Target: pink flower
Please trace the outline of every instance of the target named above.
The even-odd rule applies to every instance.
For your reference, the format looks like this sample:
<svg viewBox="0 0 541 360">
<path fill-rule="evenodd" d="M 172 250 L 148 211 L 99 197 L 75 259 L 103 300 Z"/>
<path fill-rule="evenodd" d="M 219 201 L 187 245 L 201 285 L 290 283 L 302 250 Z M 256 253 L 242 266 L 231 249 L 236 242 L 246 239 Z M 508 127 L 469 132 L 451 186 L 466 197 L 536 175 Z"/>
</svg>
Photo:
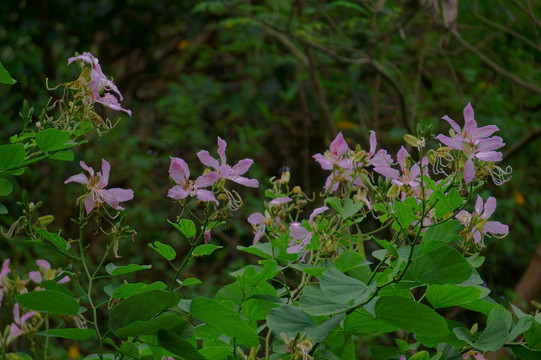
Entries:
<svg viewBox="0 0 541 360">
<path fill-rule="evenodd" d="M 15 303 L 13 308 L 13 312 L 14 322 L 10 324 L 10 330 L 9 334 L 7 338 L 7 345 L 24 333 L 23 327 L 27 320 L 36 315 L 36 313 L 32 311 L 27 313 L 22 316 L 20 314 L 19 304 Z"/>
<path fill-rule="evenodd" d="M 102 71 L 100 64 L 98 59 L 88 52 L 84 52 L 82 55 L 75 57 L 68 58 L 68 65 L 76 60 L 80 60 L 91 65 L 90 80 L 88 84 L 92 92 L 92 97 L 93 103 L 100 103 L 114 110 L 127 112 L 131 117 L 131 111 L 121 107 L 119 100 L 122 101 L 123 97 L 112 80 L 108 79 Z M 117 94 L 118 98 L 110 92 L 111 91 Z M 103 95 L 100 95 L 100 91 L 103 91 Z"/>
<path fill-rule="evenodd" d="M 312 225 L 313 225 L 314 221 L 314 218 L 318 215 L 330 209 L 326 206 L 315 208 L 309 218 L 309 224 Z"/>
<path fill-rule="evenodd" d="M 6 289 L 4 285 L 3 278 L 7 276 L 11 271 L 9 267 L 10 261 L 9 257 L 3 261 L 2 267 L 0 273 L 0 308 L 1 306 L 2 301 L 4 293 Z"/>
<path fill-rule="evenodd" d="M 298 222 L 294 222 L 296 223 L 291 223 L 289 227 L 290 231 L 290 235 L 293 239 L 289 242 L 287 250 L 286 250 L 288 254 L 300 253 L 305 251 L 307 246 L 310 244 L 313 234 L 313 233 L 308 230 Z"/>
<path fill-rule="evenodd" d="M 285 196 L 286 197 L 279 197 L 274 199 L 269 202 L 269 205 L 273 206 L 280 205 L 291 202 L 293 200 L 289 197 Z"/>
<path fill-rule="evenodd" d="M 494 125 L 490 125 L 478 128 L 475 120 L 473 108 L 469 102 L 464 111 L 465 125 L 463 129 L 453 120 L 446 115 L 442 118 L 449 123 L 455 133 L 454 137 L 450 137 L 440 134 L 436 138 L 445 145 L 456 150 L 463 151 L 467 158 L 464 168 L 464 179 L 466 184 L 471 182 L 475 176 L 475 166 L 473 161 L 476 158 L 480 160 L 491 162 L 501 161 L 503 157 L 501 152 L 493 151 L 504 146 L 503 139 L 497 136 L 488 137 L 500 129 Z"/>
<path fill-rule="evenodd" d="M 331 174 L 327 178 L 325 184 L 325 189 L 334 192 L 339 187 L 339 182 L 335 181 L 339 174 L 343 174 L 347 180 L 353 181 L 350 175 L 354 168 L 352 159 L 349 156 L 349 148 L 341 132 L 340 132 L 332 142 L 331 141 L 330 148 L 323 154 L 318 153 L 312 156 L 320 165 L 325 170 L 330 170 Z"/>
<path fill-rule="evenodd" d="M 389 155 L 385 149 L 381 149 L 376 152 L 377 144 L 376 134 L 374 131 L 370 131 L 370 151 L 368 152 L 366 162 L 374 167 L 374 170 L 387 178 L 391 178 L 395 179 L 398 178 L 399 174 L 398 170 L 390 168 L 390 166 L 393 162 L 391 155 Z"/>
<path fill-rule="evenodd" d="M 87 186 L 88 192 L 84 197 L 84 203 L 87 215 L 96 207 L 102 205 L 104 201 L 116 210 L 123 210 L 124 208 L 119 205 L 119 202 L 127 201 L 133 199 L 133 191 L 130 189 L 123 189 L 119 188 L 105 189 L 108 184 L 110 169 L 110 165 L 106 160 L 102 159 L 102 168 L 103 174 L 99 171 L 96 175 L 92 168 L 87 166 L 82 160 L 80 163 L 81 167 L 90 174 L 90 178 L 83 174 L 74 175 L 67 179 L 64 183 L 74 182 L 82 184 Z"/>
<path fill-rule="evenodd" d="M 48 261 L 39 259 L 41 260 L 36 260 L 36 263 L 40 269 L 36 271 L 30 271 L 28 274 L 29 279 L 35 283 L 40 284 L 44 280 L 51 280 L 57 277 L 63 273 L 59 272 L 52 269 L 50 264 Z M 61 284 L 71 281 L 70 280 L 69 276 L 65 276 L 57 282 Z"/>
<path fill-rule="evenodd" d="M 253 163 L 253 159 L 244 159 L 240 161 L 235 165 L 231 166 L 226 163 L 226 156 L 225 151 L 228 144 L 218 136 L 218 148 L 219 160 L 211 157 L 208 151 L 204 150 L 197 153 L 199 160 L 205 165 L 215 169 L 221 179 L 229 180 L 248 187 L 259 187 L 259 182 L 255 179 L 251 179 L 241 176 L 247 172 Z"/>
<path fill-rule="evenodd" d="M 487 234 L 494 235 L 506 235 L 509 230 L 508 226 L 496 221 L 488 221 L 488 218 L 494 213 L 496 206 L 496 199 L 493 197 L 489 197 L 483 205 L 483 199 L 478 195 L 475 207 L 475 212 L 472 214 L 464 210 L 461 211 L 455 216 L 465 227 L 468 232 L 469 230 L 469 236 L 473 237 L 475 244 L 483 247 L 484 245 L 482 241 L 483 237 Z"/>
<path fill-rule="evenodd" d="M 258 212 L 257 212 L 250 215 L 247 220 L 254 228 L 256 231 L 253 241 L 253 245 L 256 245 L 264 234 L 265 233 L 266 223 L 267 218 L 262 214 Z"/>
<path fill-rule="evenodd" d="M 170 177 L 175 181 L 176 185 L 171 188 L 168 193 L 168 197 L 178 200 L 182 200 L 189 196 L 194 196 L 201 201 L 214 202 L 218 205 L 218 202 L 215 197 L 213 192 L 208 190 L 202 189 L 212 185 L 219 179 L 219 175 L 216 173 L 211 173 L 205 174 L 199 177 L 194 181 L 189 180 L 190 173 L 188 165 L 184 160 L 175 157 L 171 157 L 171 162 L 169 172 Z"/>
</svg>

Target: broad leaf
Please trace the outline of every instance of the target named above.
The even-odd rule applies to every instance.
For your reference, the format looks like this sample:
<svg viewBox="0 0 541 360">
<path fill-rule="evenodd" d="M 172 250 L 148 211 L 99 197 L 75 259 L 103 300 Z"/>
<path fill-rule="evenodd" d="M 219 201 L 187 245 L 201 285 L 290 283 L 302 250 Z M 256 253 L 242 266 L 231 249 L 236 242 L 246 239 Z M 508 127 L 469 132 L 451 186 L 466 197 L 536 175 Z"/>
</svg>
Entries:
<svg viewBox="0 0 541 360">
<path fill-rule="evenodd" d="M 23 144 L 11 144 L 7 145 L 0 145 L 0 167 L 5 171 L 14 168 L 18 167 L 22 163 L 26 156 L 26 152 Z"/>
<path fill-rule="evenodd" d="M 70 315 L 76 315 L 79 311 L 79 304 L 72 296 L 68 296 L 63 292 L 52 290 L 46 290 L 44 291 L 36 291 L 19 295 L 16 298 L 17 302 L 22 306 L 31 310 L 34 310 L 42 312 L 48 312 L 53 314 Z"/>
<path fill-rule="evenodd" d="M 122 275 L 142 270 L 150 269 L 153 265 L 144 265 L 132 264 L 124 266 L 117 266 L 112 263 L 108 263 L 105 268 L 107 272 L 108 273 L 112 276 L 115 276 Z"/>
<path fill-rule="evenodd" d="M 158 333 L 158 342 L 160 346 L 185 360 L 206 360 L 206 358 L 198 352 L 196 348 L 186 340 L 181 337 L 177 335 L 173 332 L 165 330 L 160 330 Z"/>
<path fill-rule="evenodd" d="M 62 338 L 79 341 L 85 341 L 92 337 L 96 335 L 95 330 L 91 329 L 68 328 L 66 329 L 50 329 L 37 333 L 38 335 L 45 336 Z"/>
<path fill-rule="evenodd" d="M 154 250 L 167 260 L 170 261 L 174 260 L 176 256 L 176 252 L 175 251 L 170 245 L 164 244 L 158 241 L 155 241 L 154 244 L 148 242 L 148 246 Z"/>
<path fill-rule="evenodd" d="M 38 146 L 42 151 L 47 152 L 58 150 L 65 148 L 66 144 L 69 140 L 70 136 L 70 132 L 51 128 L 43 130 L 37 133 L 35 139 Z"/>
</svg>

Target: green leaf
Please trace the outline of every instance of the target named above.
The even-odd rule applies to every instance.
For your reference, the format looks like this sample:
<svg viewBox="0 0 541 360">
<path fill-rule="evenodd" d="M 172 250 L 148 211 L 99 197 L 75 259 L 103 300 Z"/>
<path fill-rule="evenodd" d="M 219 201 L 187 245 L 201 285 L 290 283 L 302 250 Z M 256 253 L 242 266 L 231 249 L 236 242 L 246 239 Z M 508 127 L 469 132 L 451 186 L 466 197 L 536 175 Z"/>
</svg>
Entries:
<svg viewBox="0 0 541 360">
<path fill-rule="evenodd" d="M 167 285 L 160 281 L 151 284 L 139 283 L 128 283 L 120 285 L 117 289 L 113 291 L 112 297 L 116 299 L 128 298 L 129 297 L 141 293 L 154 290 L 165 290 L 167 287 Z"/>
<path fill-rule="evenodd" d="M 348 197 L 345 201 L 342 211 L 341 216 L 343 219 L 347 219 L 359 212 L 359 210 L 365 205 L 361 202 L 355 203 L 352 199 Z"/>
<path fill-rule="evenodd" d="M 156 335 L 159 330 L 168 330 L 178 332 L 191 327 L 189 322 L 178 315 L 169 313 L 170 314 L 163 314 L 149 320 L 138 320 L 118 329 L 114 331 L 117 336 L 123 338 L 142 335 Z"/>
<path fill-rule="evenodd" d="M 42 228 L 38 228 L 37 227 L 36 232 L 46 240 L 53 244 L 54 246 L 60 250 L 65 251 L 69 248 L 69 245 L 67 241 L 59 235 L 55 233 L 51 233 L 46 230 Z"/>
<path fill-rule="evenodd" d="M 213 326 L 221 330 L 227 336 L 237 338 L 238 343 L 242 344 L 248 347 L 254 346 L 258 346 L 259 342 L 256 329 L 252 327 L 236 312 L 230 308 L 212 299 L 203 297 L 199 297 L 192 300 L 190 304 L 190 312 L 192 316 Z"/>
<path fill-rule="evenodd" d="M 181 286 L 187 286 L 201 284 L 202 282 L 202 281 L 196 278 L 192 277 L 188 278 L 186 278 L 186 279 L 182 281 Z"/>
<path fill-rule="evenodd" d="M 441 224 L 434 226 L 429 227 L 422 239 L 422 244 L 427 243 L 433 241 L 439 241 L 447 243 L 457 240 L 460 237 L 459 232 L 464 228 L 462 224 L 457 220 L 450 220 Z"/>
<path fill-rule="evenodd" d="M 434 308 L 441 308 L 454 306 L 458 306 L 475 301 L 487 295 L 483 291 L 480 287 L 470 286 L 466 287 L 455 285 L 431 285 L 426 292 L 426 298 L 431 303 Z"/>
<path fill-rule="evenodd" d="M 269 260 L 273 258 L 272 253 L 272 244 L 267 242 L 263 242 L 247 247 L 241 246 L 237 246 L 237 249 L 244 252 L 252 254 L 264 259 L 269 259 Z"/>
<path fill-rule="evenodd" d="M 395 202 L 396 211 L 396 215 L 400 224 L 402 228 L 407 229 L 409 225 L 413 223 L 414 219 L 412 207 L 407 203 L 403 203 L 399 201 Z"/>
<path fill-rule="evenodd" d="M 96 335 L 95 330 L 91 329 L 68 328 L 66 329 L 50 329 L 37 333 L 38 335 L 51 337 L 55 337 L 73 340 L 80 341 L 85 341 L 92 337 Z"/>
<path fill-rule="evenodd" d="M 412 280 L 420 283 L 431 284 L 458 284 L 468 280 L 472 273 L 472 267 L 469 263 L 457 250 L 446 245 L 432 249 L 426 244 L 415 248 L 414 256 L 410 265 L 402 280 Z M 430 245 L 435 244 L 437 242 L 431 242 Z"/>
<path fill-rule="evenodd" d="M 316 327 L 316 324 L 313 318 L 307 313 L 298 307 L 291 305 L 283 305 L 279 307 L 272 309 L 267 316 L 267 324 L 272 330 L 277 337 L 282 331 L 286 334 L 288 338 L 294 337 L 299 333 L 305 333 Z"/>
<path fill-rule="evenodd" d="M 371 314 L 366 310 L 364 308 L 360 308 L 351 313 L 347 315 L 344 321 L 344 330 L 357 333 L 366 334 L 385 333 L 389 332 L 393 332 L 399 329 L 399 327 L 392 325 L 380 320 Z"/>
<path fill-rule="evenodd" d="M 178 223 L 178 224 L 172 222 L 168 220 L 168 222 L 172 225 L 188 239 L 193 238 L 196 234 L 196 227 L 193 221 L 188 219 L 181 219 Z"/>
<path fill-rule="evenodd" d="M 453 188 L 448 192 L 444 194 L 443 192 L 439 191 L 435 192 L 434 196 L 438 199 L 435 208 L 436 217 L 440 218 L 451 212 L 460 206 L 461 206 L 464 200 L 459 194 L 457 189 Z"/>
<path fill-rule="evenodd" d="M 112 276 L 115 276 L 122 275 L 142 270 L 150 269 L 153 265 L 144 265 L 132 264 L 124 266 L 117 266 L 112 263 L 108 263 L 105 268 L 107 272 L 108 273 Z"/>
<path fill-rule="evenodd" d="M 531 327 L 524 333 L 525 339 L 528 345 L 528 347 L 534 350 L 541 350 L 541 323 L 534 319 L 531 323 Z"/>
<path fill-rule="evenodd" d="M 364 258 L 358 252 L 347 249 L 343 251 L 335 262 L 336 268 L 343 272 L 347 272 L 347 271 L 363 264 Z"/>
<path fill-rule="evenodd" d="M 213 244 L 203 244 L 198 246 L 194 249 L 193 256 L 197 257 L 198 256 L 203 256 L 212 254 L 215 250 L 222 248 L 222 246 L 218 246 Z"/>
<path fill-rule="evenodd" d="M 445 319 L 427 306 L 416 302 L 410 299 L 398 296 L 385 296 L 378 299 L 375 306 L 375 314 L 378 319 L 392 325 L 411 332 L 429 336 L 446 336 L 449 332 Z"/>
<path fill-rule="evenodd" d="M 337 303 L 328 297 L 326 295 L 321 289 L 318 285 L 311 285 L 306 287 L 301 298 L 299 302 L 299 307 L 306 312 L 311 315 L 317 316 L 326 315 L 330 315 L 338 313 L 346 310 L 350 306 L 347 304 L 343 304 Z"/>
<path fill-rule="evenodd" d="M 206 358 L 201 355 L 197 349 L 186 340 L 179 336 L 173 332 L 165 330 L 159 330 L 158 333 L 158 342 L 160 346 L 185 360 L 206 360 Z"/>
<path fill-rule="evenodd" d="M 0 215 L 3 215 L 8 213 L 8 210 L 4 205 L 0 204 Z"/>
<path fill-rule="evenodd" d="M 23 144 L 11 144 L 7 145 L 0 145 L 0 166 L 4 171 L 18 167 L 22 163 L 26 156 L 26 152 Z"/>
<path fill-rule="evenodd" d="M 244 302 L 242 309 L 242 313 L 249 319 L 254 321 L 265 320 L 267 315 L 271 309 L 280 306 L 280 304 L 273 302 L 260 298 L 251 298 Z"/>
<path fill-rule="evenodd" d="M 118 329 L 124 328 L 133 323 L 140 321 L 146 321 L 150 320 L 165 310 L 175 306 L 181 301 L 182 295 L 176 293 L 160 290 L 154 290 L 137 294 L 128 298 L 121 302 L 111 310 L 108 321 L 109 327 L 115 334 Z"/>
<path fill-rule="evenodd" d="M 13 187 L 12 183 L 8 180 L 4 178 L 0 178 L 0 196 L 6 196 L 12 193 L 13 189 Z"/>
<path fill-rule="evenodd" d="M 49 156 L 50 159 L 62 161 L 73 161 L 74 159 L 74 154 L 72 150 L 67 150 L 63 151 L 60 151 L 53 154 Z"/>
<path fill-rule="evenodd" d="M 148 246 L 154 250 L 167 260 L 170 261 L 174 260 L 176 256 L 176 253 L 174 249 L 169 245 L 162 243 L 158 241 L 155 241 L 154 244 L 148 242 Z"/>
<path fill-rule="evenodd" d="M 69 140 L 70 136 L 70 132 L 51 128 L 43 130 L 37 133 L 35 139 L 38 146 L 42 151 L 47 152 L 63 149 Z"/>
<path fill-rule="evenodd" d="M 479 336 L 474 344 L 475 348 L 484 352 L 487 351 L 496 351 L 502 348 L 508 337 L 510 328 L 513 322 L 511 313 L 502 307 L 495 307 L 490 313 L 487 320 L 487 326 L 483 332 Z"/>
<path fill-rule="evenodd" d="M 39 285 L 47 290 L 52 290 L 61 292 L 67 295 L 68 296 L 72 297 L 72 295 L 69 289 L 53 280 L 43 280 Z"/>
<path fill-rule="evenodd" d="M 331 299 L 335 302 L 344 304 L 345 303 L 354 302 L 357 304 L 363 302 L 372 292 L 375 288 L 368 288 L 365 283 L 357 279 L 348 276 L 344 274 L 337 269 L 333 267 L 325 271 L 322 276 L 320 283 L 321 289 L 325 294 L 327 298 Z"/>
<path fill-rule="evenodd" d="M 48 312 L 53 314 L 70 315 L 76 315 L 79 310 L 79 303 L 71 296 L 69 296 L 62 292 L 53 290 L 47 290 L 43 291 L 36 291 L 16 296 L 17 302 L 22 306 L 31 310 L 34 310 L 42 312 Z"/>
<path fill-rule="evenodd" d="M 13 79 L 9 73 L 4 67 L 0 61 L 0 83 L 4 84 L 11 85 L 15 84 L 17 81 Z"/>
</svg>

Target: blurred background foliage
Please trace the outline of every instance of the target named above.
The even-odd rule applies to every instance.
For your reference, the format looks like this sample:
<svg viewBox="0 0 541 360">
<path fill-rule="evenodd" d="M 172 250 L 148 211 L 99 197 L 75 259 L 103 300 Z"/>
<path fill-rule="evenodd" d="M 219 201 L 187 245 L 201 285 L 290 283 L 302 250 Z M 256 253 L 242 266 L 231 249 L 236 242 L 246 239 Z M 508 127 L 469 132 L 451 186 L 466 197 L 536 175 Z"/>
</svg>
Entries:
<svg viewBox="0 0 541 360">
<path fill-rule="evenodd" d="M 497 218 L 511 227 L 507 238 L 489 240 L 484 277 L 496 298 L 511 300 L 516 286 L 526 299 L 538 299 L 541 268 L 534 255 L 541 237 L 540 186 L 541 146 L 537 139 L 541 132 L 541 5 L 539 0 L 320 0 L 252 0 L 210 1 L 84 0 L 76 1 L 0 1 L 0 60 L 18 82 L 14 86 L 0 86 L 0 136 L 3 144 L 22 127 L 17 115 L 25 98 L 40 112 L 50 98 L 61 95 L 45 91 L 46 77 L 51 86 L 77 77 L 77 66 L 67 66 L 67 58 L 78 52 L 89 51 L 99 58 L 105 73 L 112 76 L 125 97 L 123 105 L 133 110 L 132 118 L 123 115 L 116 129 L 101 138 L 96 136 L 77 150 L 76 158 L 98 167 L 101 157 L 112 163 L 111 185 L 135 189 L 136 197 L 128 206 L 128 220 L 139 232 L 134 244 L 122 244 L 120 254 L 136 262 L 160 264 L 146 243 L 157 240 L 172 244 L 180 253 L 185 245 L 165 219 L 174 219 L 179 210 L 166 196 L 170 183 L 167 176 L 170 156 L 181 156 L 191 165 L 194 175 L 201 167 L 195 155 L 201 148 L 215 152 L 217 135 L 228 141 L 228 156 L 233 162 L 249 156 L 256 161 L 248 175 L 262 179 L 278 176 L 283 165 L 291 168 L 292 182 L 301 186 L 306 193 L 319 192 L 326 176 L 310 155 L 324 151 L 339 130 L 343 132 L 352 146 L 357 143 L 368 148 L 368 130 L 376 130 L 379 144 L 395 155 L 405 133 L 414 133 L 417 124 L 432 125 L 437 132 L 447 132 L 448 124 L 439 119 L 446 114 L 462 124 L 462 108 L 471 101 L 480 125 L 497 124 L 506 143 L 505 164 L 513 166 L 513 180 L 500 187 L 492 186 L 490 192 L 498 198 Z M 56 219 L 49 230 L 74 231 L 70 222 L 80 188 L 62 185 L 66 178 L 81 171 L 78 163 L 41 162 L 19 179 L 19 189 L 6 201 L 11 215 L 2 218 L 1 226 L 6 230 L 21 211 L 16 204 L 22 188 L 32 189 L 31 201 L 43 201 L 41 215 L 54 214 Z M 243 195 L 246 204 L 230 227 L 212 235 L 227 248 L 212 259 L 192 267 L 190 273 L 207 282 L 207 286 L 192 289 L 201 294 L 212 294 L 216 288 L 211 284 L 224 281 L 222 274 L 247 261 L 234 247 L 251 243 L 252 236 L 245 217 L 260 208 L 266 180 L 260 189 Z M 30 262 L 43 254 L 21 241 L 2 240 L 0 255 Z M 102 108 L 104 115 L 114 119 L 120 114 Z M 154 270 L 145 276 L 158 278 L 164 274 Z M 519 283 L 529 264 L 532 272 Z M 64 258 L 56 266 L 66 266 Z"/>
</svg>

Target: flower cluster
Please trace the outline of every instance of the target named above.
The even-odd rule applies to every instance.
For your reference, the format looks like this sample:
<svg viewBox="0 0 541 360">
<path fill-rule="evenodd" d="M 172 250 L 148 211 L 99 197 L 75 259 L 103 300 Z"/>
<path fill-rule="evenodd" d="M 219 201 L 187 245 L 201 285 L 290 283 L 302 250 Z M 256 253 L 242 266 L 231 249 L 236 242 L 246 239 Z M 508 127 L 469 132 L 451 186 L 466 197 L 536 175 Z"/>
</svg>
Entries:
<svg viewBox="0 0 541 360">
<path fill-rule="evenodd" d="M 123 97 L 117 87 L 112 80 L 107 78 L 103 72 L 99 63 L 99 60 L 89 52 L 85 52 L 79 56 L 68 58 L 68 65 L 77 60 L 79 60 L 90 65 L 91 69 L 90 68 L 89 80 L 87 84 L 90 89 L 89 95 L 91 100 L 90 104 L 99 103 L 114 110 L 127 112 L 126 113 L 131 116 L 131 110 L 123 109 L 119 102 L 123 100 Z"/>
</svg>

